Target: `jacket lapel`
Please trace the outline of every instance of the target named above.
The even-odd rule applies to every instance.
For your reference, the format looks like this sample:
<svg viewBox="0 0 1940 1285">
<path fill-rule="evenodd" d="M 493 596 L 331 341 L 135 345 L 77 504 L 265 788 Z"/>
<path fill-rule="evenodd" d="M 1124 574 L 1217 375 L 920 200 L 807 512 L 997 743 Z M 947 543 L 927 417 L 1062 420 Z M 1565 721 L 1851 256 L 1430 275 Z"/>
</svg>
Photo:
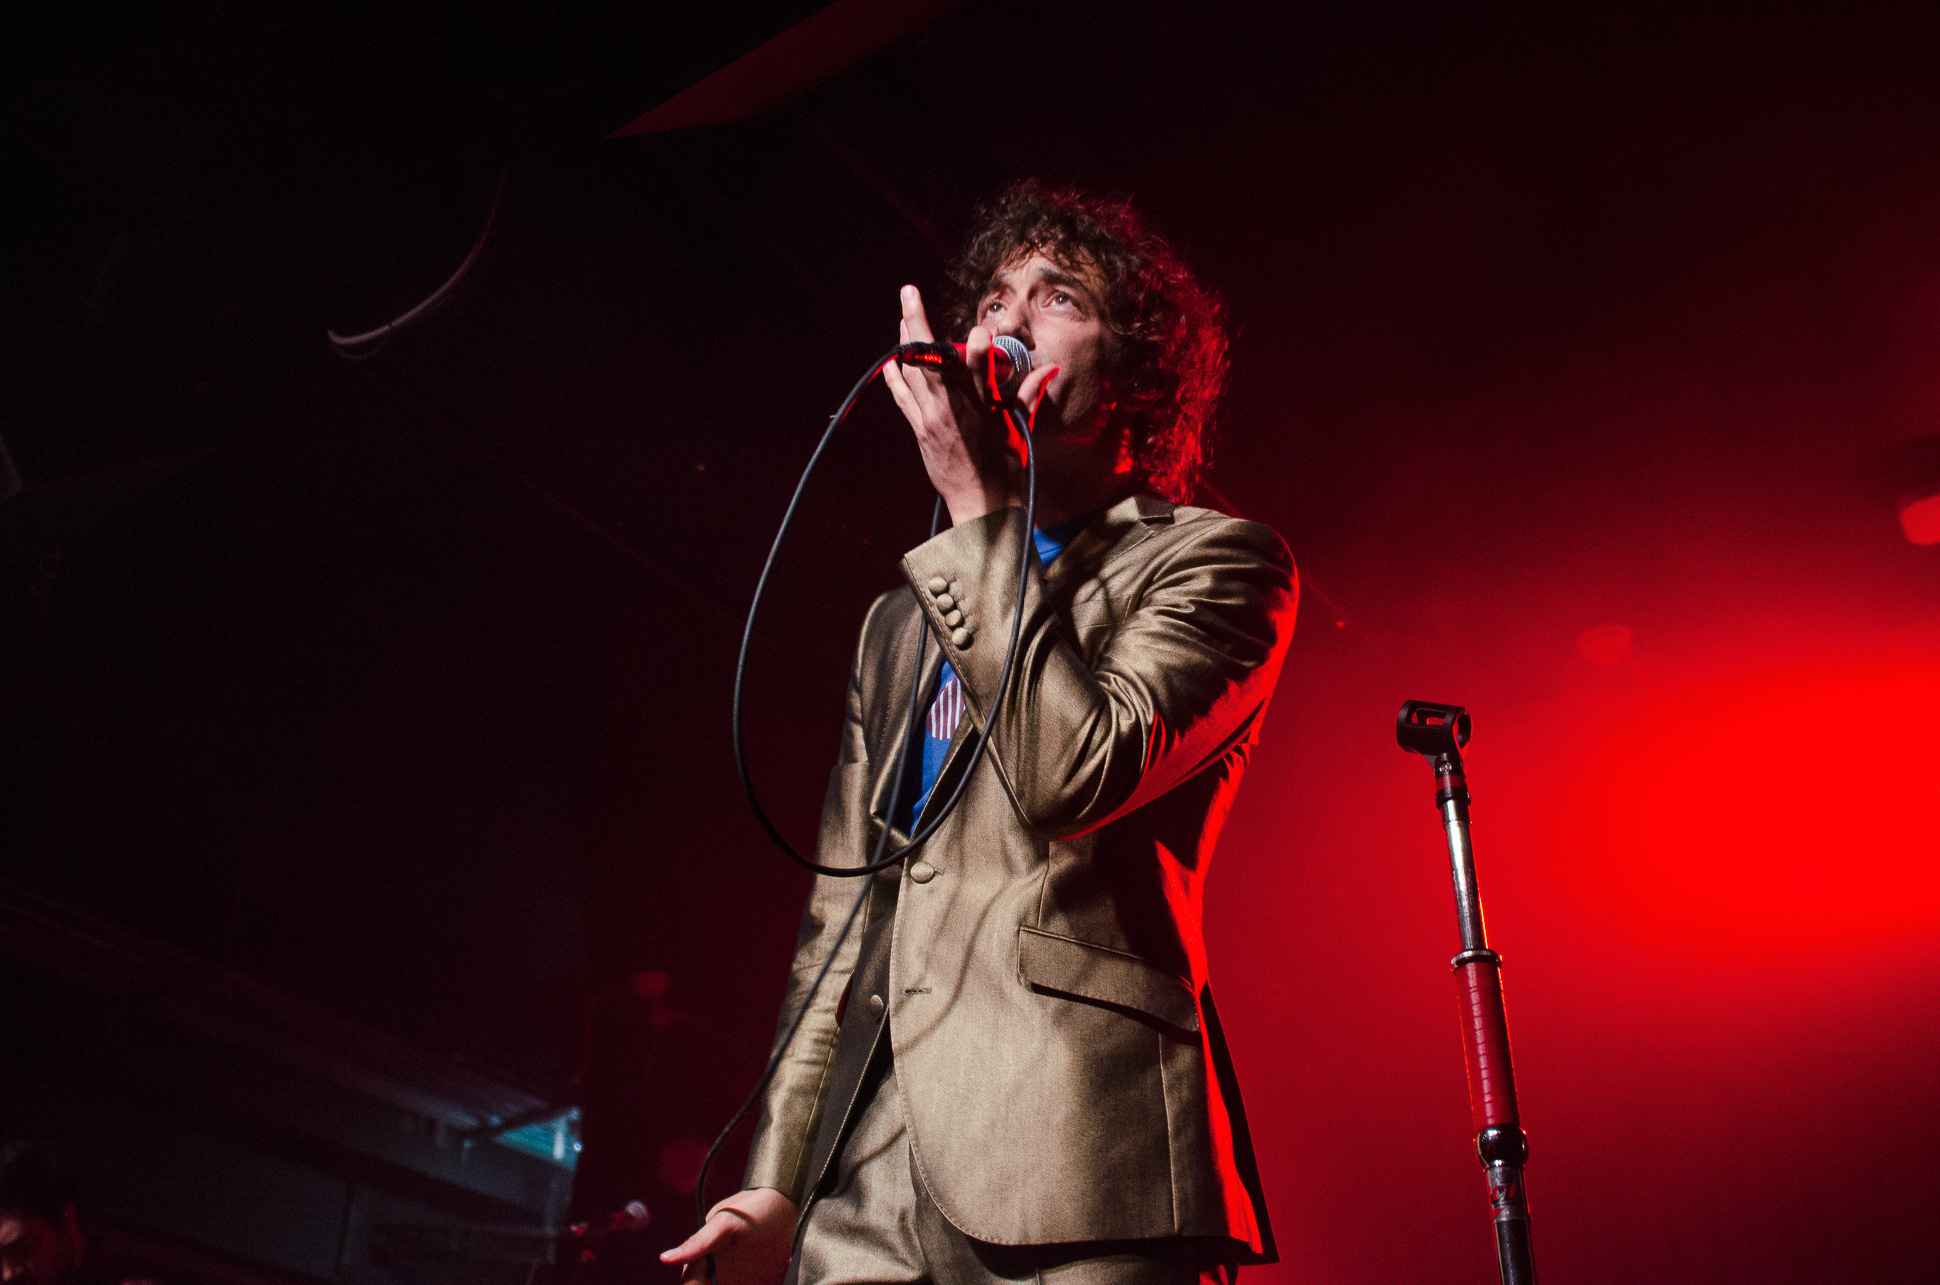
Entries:
<svg viewBox="0 0 1940 1285">
<path fill-rule="evenodd" d="M 881 693 L 878 743 L 870 747 L 875 770 L 870 790 L 868 839 L 872 856 L 884 817 L 888 817 L 895 802 L 888 797 L 895 780 L 899 747 L 905 756 L 910 752 L 905 740 L 913 683 L 919 689 L 926 714 L 943 660 L 942 649 L 930 638 L 924 646 L 921 673 L 912 675 L 919 639 L 926 624 L 922 611 L 911 602 L 906 620 L 896 627 L 895 656 Z M 900 826 L 891 824 L 890 847 L 906 845 L 909 836 Z M 917 738 L 916 758 L 908 769 L 920 773 L 920 741 L 923 720 L 920 714 L 914 733 Z M 905 772 L 904 789 L 909 790 L 911 784 Z"/>
<path fill-rule="evenodd" d="M 1171 522 L 1174 505 L 1139 492 L 1110 506 L 1080 530 L 1044 573 L 1045 594 L 1058 598 L 1074 578 L 1080 580 L 1071 599 L 1072 623 L 1082 635 L 1108 607 L 1101 574 L 1105 566 L 1120 559 L 1149 537 L 1151 524 Z M 968 701 L 929 799 L 916 824 L 916 829 L 948 797 L 967 761 L 967 746 L 978 725 Z M 941 664 L 940 654 L 924 662 L 925 703 L 934 699 L 934 683 Z M 1007 612 L 1000 625 L 1007 644 L 1011 621 Z M 888 792 L 887 777 L 878 782 L 878 794 Z M 907 842 L 907 836 L 898 832 L 893 842 Z M 909 699 L 907 686 L 901 688 L 903 701 Z"/>
</svg>

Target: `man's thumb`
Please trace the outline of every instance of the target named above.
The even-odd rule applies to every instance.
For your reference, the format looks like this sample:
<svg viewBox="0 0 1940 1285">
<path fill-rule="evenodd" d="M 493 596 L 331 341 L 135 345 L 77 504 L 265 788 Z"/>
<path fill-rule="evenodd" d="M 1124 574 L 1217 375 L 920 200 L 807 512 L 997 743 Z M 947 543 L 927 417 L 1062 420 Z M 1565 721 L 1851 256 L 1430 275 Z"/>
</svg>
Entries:
<svg viewBox="0 0 1940 1285">
<path fill-rule="evenodd" d="M 1029 421 L 1034 425 L 1037 409 L 1046 392 L 1051 381 L 1059 374 L 1060 367 L 1054 365 L 1033 372 L 1019 388 L 1019 398 L 1026 403 Z M 1038 381 L 1032 386 L 1031 380 Z"/>
</svg>

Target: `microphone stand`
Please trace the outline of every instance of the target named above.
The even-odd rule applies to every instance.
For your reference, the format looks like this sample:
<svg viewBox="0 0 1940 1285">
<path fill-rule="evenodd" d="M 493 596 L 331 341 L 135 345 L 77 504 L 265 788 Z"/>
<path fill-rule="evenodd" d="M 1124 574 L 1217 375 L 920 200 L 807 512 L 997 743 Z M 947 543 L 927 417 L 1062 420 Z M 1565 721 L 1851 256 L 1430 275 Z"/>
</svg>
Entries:
<svg viewBox="0 0 1940 1285">
<path fill-rule="evenodd" d="M 1469 819 L 1469 797 L 1460 751 L 1470 740 L 1470 717 L 1462 707 L 1409 700 L 1402 705 L 1395 730 L 1400 748 L 1424 755 L 1435 773 L 1437 807 L 1441 814 L 1449 848 L 1462 951 L 1451 961 L 1458 986 L 1476 1150 L 1486 1174 L 1493 1217 L 1501 1285 L 1535 1285 L 1523 1167 L 1528 1156 L 1527 1138 L 1520 1126 L 1500 976 L 1501 957 L 1488 947 L 1473 857 Z"/>
</svg>

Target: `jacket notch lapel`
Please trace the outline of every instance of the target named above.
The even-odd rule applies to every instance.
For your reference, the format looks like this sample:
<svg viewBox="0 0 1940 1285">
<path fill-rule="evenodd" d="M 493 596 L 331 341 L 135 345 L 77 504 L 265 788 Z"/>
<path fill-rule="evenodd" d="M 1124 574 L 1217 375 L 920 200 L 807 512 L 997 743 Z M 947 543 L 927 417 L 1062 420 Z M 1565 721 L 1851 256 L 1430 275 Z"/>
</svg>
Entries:
<svg viewBox="0 0 1940 1285">
<path fill-rule="evenodd" d="M 925 705 L 932 697 L 944 657 L 940 645 L 924 645 L 921 674 L 909 674 L 926 622 L 921 609 L 911 602 L 907 621 L 896 628 L 906 638 L 897 649 L 903 662 L 896 665 L 885 686 L 881 745 L 871 746 L 873 778 L 870 788 L 868 838 L 872 854 L 884 819 L 889 816 L 895 802 L 888 797 L 895 780 L 898 759 L 910 757 L 911 747 L 905 740 L 913 683 Z M 907 844 L 908 834 L 891 820 L 891 846 Z M 913 732 L 916 739 L 915 754 L 921 756 L 922 714 Z M 910 767 L 920 773 L 920 756 Z M 909 787 L 906 770 L 904 786 Z"/>
</svg>

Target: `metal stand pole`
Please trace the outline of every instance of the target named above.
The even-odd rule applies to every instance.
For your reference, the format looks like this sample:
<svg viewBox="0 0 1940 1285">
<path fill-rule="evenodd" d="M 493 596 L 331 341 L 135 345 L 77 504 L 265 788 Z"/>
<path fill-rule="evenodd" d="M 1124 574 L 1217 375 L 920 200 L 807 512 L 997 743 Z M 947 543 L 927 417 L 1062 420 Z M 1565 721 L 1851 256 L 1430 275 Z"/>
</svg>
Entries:
<svg viewBox="0 0 1940 1285">
<path fill-rule="evenodd" d="M 1449 847 L 1462 950 L 1451 960 L 1458 986 L 1476 1148 L 1489 1184 L 1501 1285 L 1535 1285 L 1523 1168 L 1528 1155 L 1526 1135 L 1520 1127 L 1500 977 L 1501 958 L 1488 947 L 1474 864 L 1469 821 L 1469 795 L 1459 751 L 1470 739 L 1470 717 L 1461 707 L 1408 700 L 1397 717 L 1397 740 L 1402 748 L 1426 756 L 1436 776 L 1436 806 L 1441 813 Z"/>
</svg>

